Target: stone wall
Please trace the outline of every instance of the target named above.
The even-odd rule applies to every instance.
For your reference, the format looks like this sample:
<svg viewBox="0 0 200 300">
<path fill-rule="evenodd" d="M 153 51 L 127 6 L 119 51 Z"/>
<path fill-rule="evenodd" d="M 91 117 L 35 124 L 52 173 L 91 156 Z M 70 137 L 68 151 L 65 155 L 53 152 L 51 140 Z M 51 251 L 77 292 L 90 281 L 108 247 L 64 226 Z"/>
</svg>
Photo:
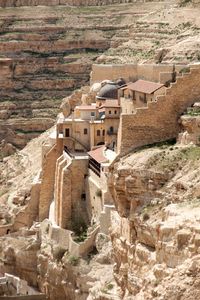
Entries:
<svg viewBox="0 0 200 300">
<path fill-rule="evenodd" d="M 87 254 L 91 251 L 95 244 L 95 238 L 97 234 L 99 231 L 99 226 L 95 227 L 88 235 L 86 239 L 82 242 L 78 243 L 74 241 L 72 235 L 72 231 L 55 226 L 52 225 L 49 221 L 45 220 L 41 223 L 41 225 L 40 234 L 42 238 L 46 239 L 46 230 L 48 226 L 48 236 L 50 240 L 54 242 L 62 248 L 69 252 L 70 255 L 74 256 L 79 257 L 83 256 Z"/>
<path fill-rule="evenodd" d="M 86 180 L 86 192 L 87 198 L 86 196 L 87 205 L 87 209 L 90 220 L 94 221 L 98 221 L 103 207 L 102 190 L 101 181 L 100 179 L 93 171 L 89 170 L 88 176 Z"/>
<path fill-rule="evenodd" d="M 14 296 L 15 296 L 15 294 L 13 295 L 13 287 L 14 289 L 14 293 L 16 290 L 16 294 L 19 295 L 28 295 L 29 293 L 29 287 L 26 281 L 21 279 L 18 277 L 11 274 L 9 274 L 5 273 L 4 277 L 0 278 L 1 279 L 0 284 L 0 286 L 4 286 L 7 287 L 7 291 L 6 296 L 7 294 Z"/>
<path fill-rule="evenodd" d="M 50 151 L 44 155 L 44 158 L 42 164 L 41 185 L 40 189 L 39 206 L 39 221 L 43 220 L 49 216 L 49 211 L 50 205 L 53 200 L 54 196 L 54 188 L 55 176 L 56 162 L 61 153 L 61 150 L 58 143 L 52 147 Z"/>
<path fill-rule="evenodd" d="M 71 189 L 71 179 L 70 172 L 71 158 L 69 157 L 66 158 L 63 154 L 58 160 L 56 164 L 55 189 L 54 196 L 55 194 L 55 216 L 56 224 L 63 228 L 66 228 L 66 225 L 70 223 L 71 219 L 71 204 L 72 200 Z"/>
<path fill-rule="evenodd" d="M 151 81 L 164 83 L 172 79 L 172 75 L 174 71 L 178 72 L 186 66 L 180 65 L 176 65 L 176 66 L 168 64 L 164 65 L 164 64 L 134 64 L 112 65 L 95 65 L 95 63 L 92 67 L 91 78 L 91 84 L 96 82 L 100 82 L 106 79 L 115 80 L 120 78 L 124 78 L 127 82 L 134 81 L 141 79 L 147 80 Z"/>
<path fill-rule="evenodd" d="M 135 114 L 122 114 L 121 117 L 118 135 L 118 153 L 124 153 L 128 152 L 132 149 L 145 145 L 166 140 L 177 137 L 180 127 L 178 120 L 181 115 L 186 109 L 187 107 L 192 105 L 194 102 L 198 102 L 200 93 L 199 81 L 200 77 L 200 69 L 198 66 L 191 68 L 191 72 L 183 75 L 177 78 L 176 83 L 172 83 L 170 87 L 166 91 L 166 96 L 157 96 L 157 102 L 149 103 L 147 107 L 137 109 Z"/>
<path fill-rule="evenodd" d="M 85 219 L 87 222 L 87 212 L 85 204 L 85 198 L 81 196 L 86 193 L 85 182 L 85 176 L 87 173 L 88 160 L 87 157 L 82 158 L 82 157 L 71 158 L 70 156 L 65 153 L 57 160 L 56 168 L 55 195 L 55 217 L 57 225 L 63 228 L 70 228 L 73 220 L 77 219 L 77 215 L 81 219 Z"/>
</svg>

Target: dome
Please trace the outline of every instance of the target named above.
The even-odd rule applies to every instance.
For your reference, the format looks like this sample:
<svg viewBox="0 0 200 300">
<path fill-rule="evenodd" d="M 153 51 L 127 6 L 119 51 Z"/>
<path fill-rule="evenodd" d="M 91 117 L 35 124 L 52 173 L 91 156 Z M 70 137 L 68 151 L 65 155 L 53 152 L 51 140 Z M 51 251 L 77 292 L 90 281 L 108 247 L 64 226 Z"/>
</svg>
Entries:
<svg viewBox="0 0 200 300">
<path fill-rule="evenodd" d="M 91 92 L 99 92 L 101 88 L 101 83 L 95 83 L 91 86 L 90 91 Z"/>
<path fill-rule="evenodd" d="M 119 78 L 116 82 L 119 87 L 120 85 L 120 87 L 126 84 L 125 80 L 123 78 Z"/>
<path fill-rule="evenodd" d="M 119 86 L 114 83 L 110 83 L 112 82 L 108 83 L 107 83 L 102 87 L 97 95 L 98 98 L 102 98 L 117 99 L 118 95 L 118 90 Z"/>
</svg>

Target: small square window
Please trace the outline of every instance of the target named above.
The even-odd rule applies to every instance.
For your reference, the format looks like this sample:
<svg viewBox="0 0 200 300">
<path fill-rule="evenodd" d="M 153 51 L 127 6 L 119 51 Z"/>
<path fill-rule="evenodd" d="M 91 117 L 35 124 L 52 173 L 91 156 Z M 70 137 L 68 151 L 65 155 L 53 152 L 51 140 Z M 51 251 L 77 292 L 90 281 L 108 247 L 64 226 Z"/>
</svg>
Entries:
<svg viewBox="0 0 200 300">
<path fill-rule="evenodd" d="M 70 136 L 70 132 L 69 128 L 66 128 L 65 131 L 65 137 L 69 137 Z"/>
<path fill-rule="evenodd" d="M 84 128 L 84 135 L 87 135 L 88 133 L 88 132 L 87 128 Z"/>
</svg>

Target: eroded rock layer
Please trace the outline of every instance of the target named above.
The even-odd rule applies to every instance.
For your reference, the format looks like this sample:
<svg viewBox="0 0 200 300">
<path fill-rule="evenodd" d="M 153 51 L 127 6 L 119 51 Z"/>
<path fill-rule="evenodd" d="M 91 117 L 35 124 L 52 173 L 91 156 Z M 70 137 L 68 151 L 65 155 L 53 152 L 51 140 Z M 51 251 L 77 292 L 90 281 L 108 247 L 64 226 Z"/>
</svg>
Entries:
<svg viewBox="0 0 200 300">
<path fill-rule="evenodd" d="M 115 3 L 123 3 L 136 2 L 132 0 L 77 0 L 47 0 L 49 1 L 43 0 L 0 0 L 0 6 L 3 7 L 11 7 L 30 6 L 35 6 L 39 5 L 52 6 L 62 5 L 77 6 L 90 6 L 103 5 L 107 5 Z"/>
<path fill-rule="evenodd" d="M 192 299 L 200 297 L 198 285 L 199 278 L 197 274 L 199 269 L 199 219 L 198 215 L 199 207 L 199 147 L 192 146 L 182 147 L 161 145 L 150 149 L 139 151 L 126 157 L 115 164 L 112 175 L 110 179 L 111 187 L 119 215 L 116 214 L 116 221 L 112 229 L 112 238 L 115 261 L 114 276 L 121 289 L 120 295 L 124 299 L 171 299 Z"/>
<path fill-rule="evenodd" d="M 85 7 L 78 9 L 60 6 L 56 6 L 53 10 L 49 7 L 14 8 L 0 9 L 1 18 L 0 23 L 1 30 L 0 45 L 0 123 L 0 139 L 5 139 L 18 147 L 24 147 L 28 140 L 36 136 L 48 128 L 51 127 L 57 115 L 61 99 L 69 94 L 74 90 L 88 83 L 92 62 L 101 52 L 110 47 L 111 40 L 118 29 L 122 30 L 128 27 L 127 23 L 119 24 L 118 17 L 115 13 L 115 6 L 111 12 L 112 26 L 104 13 L 104 7 L 96 8 L 93 14 L 93 9 Z M 127 12 L 125 16 L 132 15 Z"/>
</svg>

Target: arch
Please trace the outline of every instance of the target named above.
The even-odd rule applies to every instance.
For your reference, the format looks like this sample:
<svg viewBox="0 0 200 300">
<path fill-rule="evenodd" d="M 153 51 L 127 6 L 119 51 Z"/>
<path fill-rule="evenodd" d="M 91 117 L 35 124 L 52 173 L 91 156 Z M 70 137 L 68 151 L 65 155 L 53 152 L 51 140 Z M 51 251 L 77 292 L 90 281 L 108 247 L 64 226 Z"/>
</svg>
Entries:
<svg viewBox="0 0 200 300">
<path fill-rule="evenodd" d="M 110 131 L 112 134 L 114 130 L 113 126 L 110 126 Z"/>
</svg>

